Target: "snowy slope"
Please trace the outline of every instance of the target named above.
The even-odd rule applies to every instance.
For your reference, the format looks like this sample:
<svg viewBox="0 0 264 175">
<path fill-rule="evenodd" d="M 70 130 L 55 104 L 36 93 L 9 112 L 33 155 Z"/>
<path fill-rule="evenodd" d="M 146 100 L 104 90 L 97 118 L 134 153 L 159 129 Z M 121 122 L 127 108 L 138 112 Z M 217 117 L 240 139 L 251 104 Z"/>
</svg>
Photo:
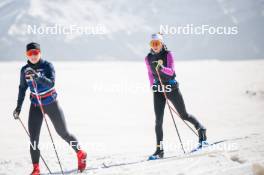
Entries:
<svg viewBox="0 0 264 175">
<path fill-rule="evenodd" d="M 263 107 L 264 103 L 264 83 L 263 61 L 195 61 L 191 62 L 176 62 L 177 76 L 188 110 L 195 115 L 207 126 L 209 141 L 212 142 L 224 139 L 230 139 L 213 150 L 208 150 L 193 156 L 183 156 L 173 124 L 166 108 L 164 123 L 165 145 L 166 156 L 176 155 L 177 157 L 160 161 L 146 162 L 101 169 L 102 163 L 109 165 L 134 162 L 145 160 L 147 156 L 153 153 L 155 148 L 154 117 L 152 102 L 152 95 L 148 87 L 148 80 L 144 63 L 126 62 L 54 62 L 57 73 L 57 88 L 60 103 L 64 110 L 70 131 L 77 136 L 83 147 L 88 153 L 88 168 L 94 170 L 87 170 L 86 174 L 106 175 L 139 175 L 143 174 L 160 175 L 190 174 L 195 175 L 219 174 L 250 175 L 257 171 L 262 171 L 264 164 L 264 136 L 263 131 L 264 121 L 263 117 L 264 113 Z M 19 175 L 28 174 L 31 170 L 28 139 L 19 123 L 13 119 L 12 112 L 16 104 L 19 77 L 19 68 L 25 63 L 19 62 L 0 63 L 0 82 L 5 82 L 0 87 L 2 93 L 0 103 L 1 108 L 0 129 L 1 146 L 0 151 L 0 174 L 6 175 L 13 174 Z M 55 142 L 65 171 L 69 174 L 73 174 L 72 170 L 76 169 L 76 158 L 74 153 L 68 146 L 55 132 L 51 126 Z M 44 156 L 53 172 L 59 172 L 59 167 L 56 160 L 45 125 L 43 125 L 40 142 L 40 147 Z M 175 118 L 186 149 L 190 149 L 196 145 L 197 139 L 180 120 Z M 29 100 L 27 94 L 21 115 L 22 120 L 26 125 L 29 106 Z M 48 173 L 43 164 L 41 162 L 41 169 L 43 173 Z"/>
<path fill-rule="evenodd" d="M 184 1 L 176 0 L 161 1 L 159 0 L 146 1 L 138 0 L 133 1 L 123 0 L 110 0 L 104 1 L 88 0 L 70 0 L 66 1 L 56 0 L 1 0 L 0 5 L 0 44 L 1 59 L 8 60 L 22 60 L 25 44 L 31 41 L 36 41 L 41 43 L 46 56 L 53 59 L 64 59 L 68 60 L 72 59 L 85 60 L 89 58 L 93 60 L 99 59 L 107 60 L 112 59 L 125 60 L 129 59 L 136 60 L 141 59 L 148 49 L 149 34 L 159 31 L 159 25 L 165 25 L 176 26 L 190 24 L 198 25 L 205 24 L 217 26 L 238 26 L 239 34 L 234 36 L 200 35 L 170 35 L 166 36 L 166 41 L 170 49 L 177 52 L 177 59 L 228 59 L 264 58 L 262 33 L 263 23 L 263 0 L 246 0 L 242 1 L 236 0 L 218 0 L 214 1 L 208 0 L 201 1 L 189 0 Z M 93 36 L 81 35 L 75 35 L 71 36 L 63 35 L 38 35 L 28 34 L 26 31 L 26 25 L 48 26 L 52 26 L 56 24 L 84 26 L 90 25 L 103 24 L 106 30 L 106 34 Z"/>
</svg>

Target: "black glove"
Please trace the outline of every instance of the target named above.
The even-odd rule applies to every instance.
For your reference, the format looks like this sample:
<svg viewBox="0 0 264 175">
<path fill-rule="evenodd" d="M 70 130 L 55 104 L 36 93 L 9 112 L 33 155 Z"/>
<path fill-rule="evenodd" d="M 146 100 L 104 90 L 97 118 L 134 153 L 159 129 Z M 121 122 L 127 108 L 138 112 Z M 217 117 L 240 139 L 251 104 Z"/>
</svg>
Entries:
<svg viewBox="0 0 264 175">
<path fill-rule="evenodd" d="M 34 69 L 30 68 L 29 68 L 27 69 L 26 70 L 25 75 L 26 79 L 32 79 L 30 78 L 36 79 L 40 76 L 39 75 Z"/>
<path fill-rule="evenodd" d="M 13 113 L 13 115 L 14 119 L 18 119 L 19 117 L 20 111 L 21 113 L 21 108 L 20 107 L 16 107 L 16 108 Z"/>
</svg>

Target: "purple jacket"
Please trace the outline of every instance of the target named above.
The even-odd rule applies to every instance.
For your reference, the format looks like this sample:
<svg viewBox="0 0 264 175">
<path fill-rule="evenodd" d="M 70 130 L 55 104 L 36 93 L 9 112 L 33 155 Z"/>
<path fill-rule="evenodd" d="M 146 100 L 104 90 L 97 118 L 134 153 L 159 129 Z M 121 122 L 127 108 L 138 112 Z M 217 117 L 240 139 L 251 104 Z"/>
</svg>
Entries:
<svg viewBox="0 0 264 175">
<path fill-rule="evenodd" d="M 160 73 L 161 79 L 163 83 L 168 83 L 172 82 L 176 83 L 175 76 L 176 78 L 174 67 L 174 60 L 173 56 L 171 52 L 163 49 L 160 53 L 156 54 L 151 52 L 145 58 L 145 62 L 147 67 L 149 80 L 151 87 L 154 83 L 158 83 L 159 81 L 155 68 L 152 63 L 153 61 L 157 61 L 161 59 L 163 60 L 163 63 L 164 67 L 162 68 L 161 69 L 159 73 Z"/>
</svg>

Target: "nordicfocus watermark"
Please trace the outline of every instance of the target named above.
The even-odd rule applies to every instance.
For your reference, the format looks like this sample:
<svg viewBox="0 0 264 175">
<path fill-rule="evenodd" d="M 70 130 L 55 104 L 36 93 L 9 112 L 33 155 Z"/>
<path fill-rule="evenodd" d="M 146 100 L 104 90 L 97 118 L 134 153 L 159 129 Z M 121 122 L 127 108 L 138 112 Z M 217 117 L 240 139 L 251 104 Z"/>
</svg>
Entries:
<svg viewBox="0 0 264 175">
<path fill-rule="evenodd" d="M 77 25 L 67 25 L 56 24 L 48 26 L 46 25 L 27 25 L 27 34 L 40 35 L 101 35 L 106 34 L 106 27 L 102 24 L 97 24 L 95 25 L 93 24 L 81 26 Z"/>
<path fill-rule="evenodd" d="M 202 25 L 186 24 L 188 25 L 180 26 L 161 25 L 160 26 L 160 33 L 164 34 L 177 35 L 237 35 L 239 31 L 237 26 L 220 26 L 208 25 L 206 24 Z"/>
<path fill-rule="evenodd" d="M 144 94 L 150 91 L 150 90 L 154 92 L 165 92 L 167 93 L 172 91 L 173 89 L 172 85 L 168 84 L 169 85 L 162 85 L 156 84 L 149 86 L 149 84 L 145 83 L 137 82 L 133 82 L 125 80 L 117 82 L 110 82 L 100 81 L 101 80 L 94 82 L 94 84 L 88 87 L 87 87 L 89 91 L 97 93 L 107 93 L 123 95 L 126 94 Z M 105 88 L 105 84 L 107 84 L 107 88 Z"/>
</svg>

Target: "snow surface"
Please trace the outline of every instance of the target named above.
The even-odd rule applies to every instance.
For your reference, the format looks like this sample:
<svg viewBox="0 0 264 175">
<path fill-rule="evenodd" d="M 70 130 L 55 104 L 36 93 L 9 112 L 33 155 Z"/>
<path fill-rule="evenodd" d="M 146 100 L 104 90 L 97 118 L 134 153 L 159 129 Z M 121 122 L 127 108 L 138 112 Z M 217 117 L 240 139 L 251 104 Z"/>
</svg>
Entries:
<svg viewBox="0 0 264 175">
<path fill-rule="evenodd" d="M 211 61 L 185 61 L 176 62 L 177 79 L 180 83 L 180 88 L 182 92 L 189 112 L 198 117 L 208 129 L 209 142 L 218 141 L 224 139 L 230 139 L 213 149 L 208 149 L 192 155 L 183 155 L 167 108 L 164 121 L 165 151 L 166 156 L 177 156 L 169 159 L 138 163 L 101 169 L 102 163 L 113 165 L 136 162 L 146 160 L 148 155 L 152 154 L 155 148 L 154 117 L 152 95 L 150 89 L 144 62 L 54 62 L 57 75 L 56 87 L 59 95 L 58 99 L 64 111 L 69 129 L 79 140 L 82 146 L 88 153 L 88 170 L 83 174 L 110 175 L 143 175 L 147 174 L 151 175 L 216 174 L 229 174 L 240 175 L 263 174 L 264 152 L 264 135 L 263 131 L 264 121 L 264 68 L 264 61 Z M 0 152 L 0 174 L 27 174 L 31 172 L 32 168 L 29 152 L 29 145 L 27 136 L 18 122 L 12 118 L 12 112 L 16 104 L 20 67 L 25 63 L 19 62 L 1 62 L 0 67 L 1 116 L 0 121 L 1 125 L 0 130 L 1 145 Z M 52 126 L 53 135 L 64 170 L 68 174 L 73 174 L 77 164 L 76 155 L 62 139 L 56 133 Z M 49 139 L 46 127 L 43 122 L 40 141 L 40 149 L 52 171 L 59 173 L 59 167 Z M 191 131 L 175 116 L 176 121 L 184 144 L 188 150 L 195 146 L 197 139 Z M 29 105 L 28 94 L 27 94 L 20 117 L 26 125 Z M 48 173 L 43 163 L 41 162 L 42 173 Z"/>
</svg>

